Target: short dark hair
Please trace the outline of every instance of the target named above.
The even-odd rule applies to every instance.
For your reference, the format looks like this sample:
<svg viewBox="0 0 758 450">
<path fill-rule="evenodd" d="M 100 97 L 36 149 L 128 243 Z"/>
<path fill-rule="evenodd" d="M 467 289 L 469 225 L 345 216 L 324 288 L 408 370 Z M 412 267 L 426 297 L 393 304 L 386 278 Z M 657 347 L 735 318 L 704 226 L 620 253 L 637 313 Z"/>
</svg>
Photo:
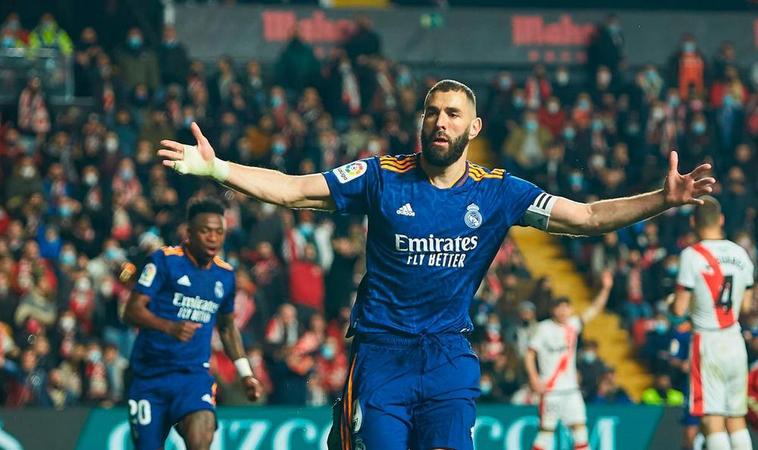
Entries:
<svg viewBox="0 0 758 450">
<path fill-rule="evenodd" d="M 571 305 L 571 303 L 570 299 L 566 296 L 559 296 L 561 297 L 554 298 L 551 302 L 551 309 L 553 309 L 563 304 Z"/>
<path fill-rule="evenodd" d="M 694 212 L 694 217 L 695 227 L 699 229 L 711 227 L 720 225 L 720 220 L 722 212 L 720 202 L 715 198 L 707 195 L 700 198 L 705 202 L 701 205 L 697 205 Z"/>
<path fill-rule="evenodd" d="M 448 92 L 452 91 L 457 92 L 464 92 L 469 101 L 473 104 L 475 111 L 476 109 L 476 97 L 473 91 L 466 85 L 458 81 L 450 79 L 445 79 L 436 83 L 428 92 L 424 101 L 424 107 L 425 109 L 432 94 L 436 92 Z"/>
<path fill-rule="evenodd" d="M 197 215 L 205 213 L 224 215 L 224 207 L 221 202 L 213 198 L 203 198 L 190 202 L 187 212 L 187 221 L 191 222 Z"/>
</svg>

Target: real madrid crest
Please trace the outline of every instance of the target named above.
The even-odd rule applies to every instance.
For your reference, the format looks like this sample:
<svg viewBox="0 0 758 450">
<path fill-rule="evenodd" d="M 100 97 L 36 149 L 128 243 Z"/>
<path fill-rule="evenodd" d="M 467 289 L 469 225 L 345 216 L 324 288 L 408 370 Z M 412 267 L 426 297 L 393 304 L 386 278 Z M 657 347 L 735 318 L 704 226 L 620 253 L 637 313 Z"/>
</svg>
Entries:
<svg viewBox="0 0 758 450">
<path fill-rule="evenodd" d="M 219 299 L 223 298 L 224 294 L 224 290 L 223 285 L 221 281 L 216 281 L 215 285 L 214 292 L 217 298 Z"/>
<path fill-rule="evenodd" d="M 472 203 L 467 206 L 467 210 L 464 216 L 464 221 L 469 228 L 475 229 L 480 227 L 482 223 L 483 219 L 481 213 L 479 212 L 479 208 L 476 204 Z"/>
</svg>

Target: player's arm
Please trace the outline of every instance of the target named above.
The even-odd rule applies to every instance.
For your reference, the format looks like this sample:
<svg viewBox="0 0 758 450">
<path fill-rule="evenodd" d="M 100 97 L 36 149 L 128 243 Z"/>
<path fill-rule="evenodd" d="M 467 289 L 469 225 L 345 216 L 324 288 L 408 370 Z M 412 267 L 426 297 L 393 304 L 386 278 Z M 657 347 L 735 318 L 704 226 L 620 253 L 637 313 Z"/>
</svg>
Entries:
<svg viewBox="0 0 758 450">
<path fill-rule="evenodd" d="M 705 176 L 712 167 L 708 164 L 700 165 L 691 172 L 683 175 L 678 172 L 678 152 L 672 151 L 669 158 L 669 170 L 662 189 L 630 197 L 605 200 L 589 203 L 574 202 L 565 198 L 557 197 L 549 213 L 547 231 L 552 233 L 576 235 L 596 235 L 615 230 L 657 215 L 670 208 L 688 204 L 703 204 L 698 197 L 710 193 L 715 182 L 713 177 Z"/>
<path fill-rule="evenodd" d="M 524 362 L 528 377 L 530 387 L 535 393 L 542 394 L 544 390 L 544 386 L 541 381 L 537 367 L 536 356 L 537 358 L 537 352 L 532 348 L 528 348 L 525 357 Z"/>
<path fill-rule="evenodd" d="M 217 329 L 226 354 L 234 363 L 246 392 L 248 398 L 252 401 L 256 400 L 260 397 L 262 390 L 260 383 L 254 377 L 249 361 L 245 355 L 241 337 L 239 331 L 234 323 L 234 313 L 219 314 L 217 321 Z"/>
<path fill-rule="evenodd" d="M 590 306 L 581 314 L 581 321 L 585 324 L 594 319 L 599 313 L 603 311 L 608 301 L 613 284 L 613 273 L 610 271 L 604 271 L 601 276 L 601 287 Z"/>
<path fill-rule="evenodd" d="M 237 164 L 221 160 L 215 156 L 215 151 L 194 121 L 190 127 L 198 145 L 192 146 L 169 140 L 161 140 L 161 145 L 167 148 L 159 150 L 158 155 L 164 158 L 163 165 L 175 169 L 178 173 L 210 177 L 238 191 L 262 201 L 290 208 L 308 208 L 328 210 L 336 209 L 328 185 L 323 175 L 317 174 L 294 176 L 273 170 Z"/>
<path fill-rule="evenodd" d="M 692 292 L 688 289 L 680 286 L 679 288 L 678 286 L 674 295 L 674 300 L 672 304 L 671 309 L 674 315 L 679 316 L 685 316 L 688 311 L 692 296 Z"/>
<path fill-rule="evenodd" d="M 741 314 L 746 314 L 751 313 L 754 309 L 754 304 L 753 289 L 749 288 L 744 291 L 743 296 L 741 307 Z"/>
<path fill-rule="evenodd" d="M 185 321 L 172 321 L 157 316 L 150 311 L 148 307 L 150 300 L 150 296 L 144 294 L 133 290 L 128 300 L 124 312 L 123 319 L 125 323 L 141 328 L 153 329 L 170 335 L 183 342 L 187 342 L 193 337 L 196 330 L 202 326 L 200 323 Z"/>
</svg>

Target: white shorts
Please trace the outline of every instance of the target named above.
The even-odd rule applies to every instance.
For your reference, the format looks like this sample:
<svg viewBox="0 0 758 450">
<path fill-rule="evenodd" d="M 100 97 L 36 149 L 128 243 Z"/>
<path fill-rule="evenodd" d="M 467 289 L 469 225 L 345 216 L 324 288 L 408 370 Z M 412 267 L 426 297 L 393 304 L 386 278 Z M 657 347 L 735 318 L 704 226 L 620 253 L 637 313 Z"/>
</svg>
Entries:
<svg viewBox="0 0 758 450">
<path fill-rule="evenodd" d="M 720 331 L 697 331 L 693 333 L 690 351 L 690 394 L 689 403 L 690 413 L 695 416 L 712 415 L 731 417 L 741 417 L 747 413 L 747 379 L 748 375 L 746 346 L 739 327 L 735 326 L 731 329 Z"/>
<path fill-rule="evenodd" d="M 540 428 L 547 430 L 555 430 L 559 420 L 565 426 L 581 425 L 586 423 L 586 412 L 585 403 L 579 390 L 569 390 L 565 391 L 549 392 L 542 396 L 539 403 Z"/>
</svg>

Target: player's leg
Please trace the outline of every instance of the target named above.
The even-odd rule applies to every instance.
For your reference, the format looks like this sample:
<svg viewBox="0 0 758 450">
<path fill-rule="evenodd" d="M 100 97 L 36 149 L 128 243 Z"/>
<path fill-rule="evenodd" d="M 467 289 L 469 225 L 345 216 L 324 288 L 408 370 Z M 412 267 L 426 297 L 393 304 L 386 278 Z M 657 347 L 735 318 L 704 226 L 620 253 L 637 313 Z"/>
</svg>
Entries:
<svg viewBox="0 0 758 450">
<path fill-rule="evenodd" d="M 728 366 L 728 362 L 722 360 L 725 354 L 729 355 L 728 349 L 724 347 L 724 341 L 720 335 L 712 333 L 701 333 L 694 333 L 691 347 L 690 410 L 694 416 L 702 416 L 701 422 L 706 441 L 706 447 L 710 450 L 730 450 L 729 436 L 726 431 L 724 413 L 727 408 L 726 380 L 721 369 Z"/>
<path fill-rule="evenodd" d="M 411 406 L 419 374 L 418 359 L 413 348 L 382 341 L 378 337 L 376 341 L 361 341 L 357 345 L 349 373 L 343 398 L 343 408 L 340 433 L 343 441 L 352 441 L 352 449 L 363 449 L 408 450 L 412 430 L 411 417 Z"/>
<path fill-rule="evenodd" d="M 169 417 L 184 440 L 188 450 L 207 450 L 211 445 L 217 425 L 215 413 L 215 401 L 216 387 L 214 379 L 205 372 L 196 373 L 173 376 L 172 400 Z"/>
<path fill-rule="evenodd" d="M 560 419 L 563 423 L 571 429 L 575 450 L 589 450 L 588 432 L 586 425 L 586 407 L 582 396 L 579 390 L 565 396 L 564 401 L 561 406 Z"/>
<path fill-rule="evenodd" d="M 550 392 L 542 396 L 538 405 L 539 425 L 539 429 L 532 446 L 532 450 L 553 450 L 554 443 L 555 439 L 554 434 L 559 420 L 560 404 L 560 398 Z"/>
<path fill-rule="evenodd" d="M 212 411 L 202 410 L 187 414 L 176 426 L 177 430 L 184 440 L 187 450 L 209 450 L 216 428 L 216 419 L 215 415 Z"/>
<path fill-rule="evenodd" d="M 168 406 L 162 395 L 160 380 L 145 380 L 134 378 L 129 388 L 127 401 L 132 442 L 136 450 L 162 450 L 171 426 L 167 417 Z"/>
<path fill-rule="evenodd" d="M 702 425 L 706 441 L 706 447 L 710 450 L 731 450 L 731 445 L 729 436 L 726 430 L 726 422 L 724 416 L 714 415 L 704 415 L 702 418 Z"/>
<path fill-rule="evenodd" d="M 481 374 L 479 361 L 465 337 L 458 335 L 443 337 L 431 338 L 422 344 L 424 370 L 421 385 L 421 396 L 413 411 L 413 420 L 414 434 L 411 448 L 415 450 L 445 449 L 466 450 L 473 450 L 473 438 L 472 434 L 476 419 L 476 400 L 480 394 L 479 386 Z"/>
<path fill-rule="evenodd" d="M 728 379 L 726 389 L 727 394 L 726 429 L 729 434 L 732 450 L 752 450 L 752 444 L 745 417 L 747 413 L 748 381 L 747 353 L 742 339 L 739 335 L 734 341 L 729 366 L 731 370 L 727 375 Z"/>
</svg>

